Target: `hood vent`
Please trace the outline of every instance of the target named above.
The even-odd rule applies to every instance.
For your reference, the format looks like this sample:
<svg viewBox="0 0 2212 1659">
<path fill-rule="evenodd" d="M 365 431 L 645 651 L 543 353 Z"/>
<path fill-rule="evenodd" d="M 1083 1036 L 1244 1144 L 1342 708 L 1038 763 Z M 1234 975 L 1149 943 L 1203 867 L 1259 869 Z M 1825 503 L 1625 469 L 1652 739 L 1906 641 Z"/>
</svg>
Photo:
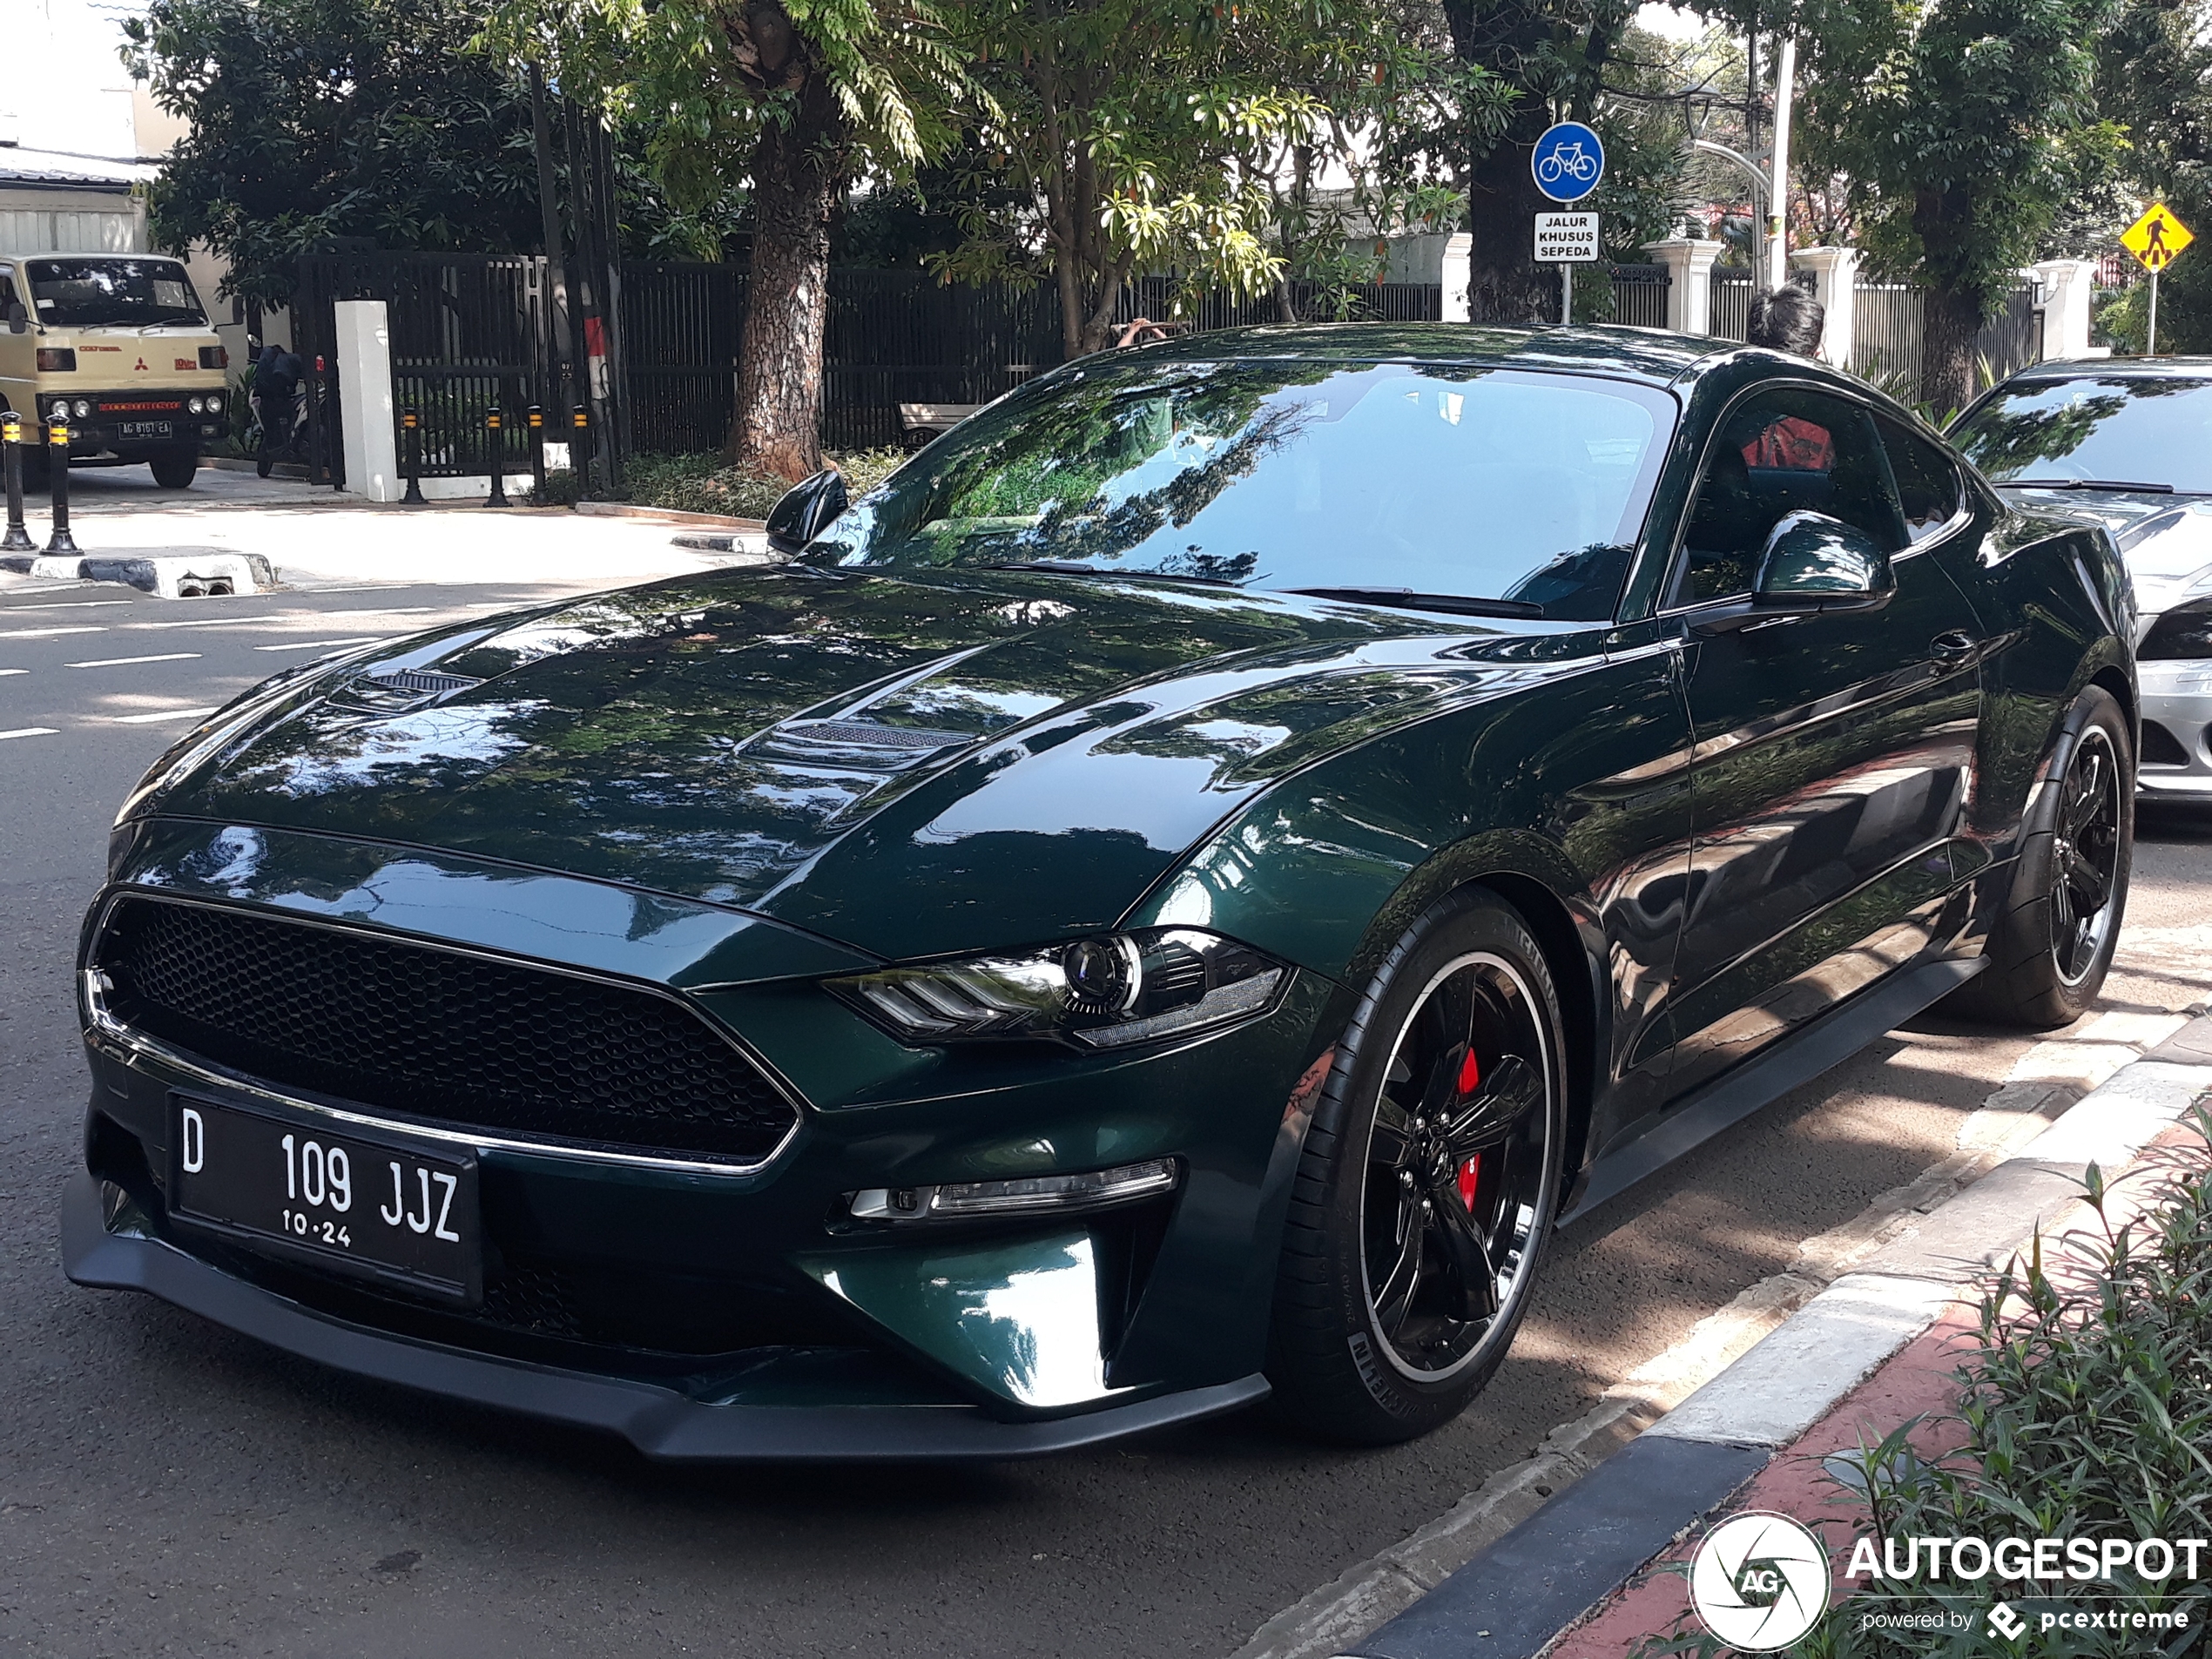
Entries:
<svg viewBox="0 0 2212 1659">
<path fill-rule="evenodd" d="M 792 723 L 772 729 L 757 741 L 757 749 L 781 758 L 821 764 L 859 766 L 874 770 L 900 770 L 921 763 L 946 750 L 978 742 L 975 734 L 852 719 L 829 719 Z"/>
<path fill-rule="evenodd" d="M 341 694 L 352 704 L 382 713 L 406 712 L 482 685 L 482 679 L 420 668 L 391 668 L 368 671 L 355 677 Z"/>
</svg>

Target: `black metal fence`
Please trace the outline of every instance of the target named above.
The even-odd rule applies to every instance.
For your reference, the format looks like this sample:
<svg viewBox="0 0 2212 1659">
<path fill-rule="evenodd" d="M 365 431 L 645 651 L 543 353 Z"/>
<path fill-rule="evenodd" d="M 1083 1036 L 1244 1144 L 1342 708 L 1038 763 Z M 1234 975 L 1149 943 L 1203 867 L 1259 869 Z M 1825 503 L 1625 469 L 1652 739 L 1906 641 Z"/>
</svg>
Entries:
<svg viewBox="0 0 2212 1659">
<path fill-rule="evenodd" d="M 1854 335 L 1851 370 L 1906 401 L 1918 400 L 1923 381 L 1924 292 L 1916 286 L 1869 280 L 1857 283 L 1853 299 Z M 2042 318 L 2033 284 L 2021 284 L 2009 291 L 1999 315 L 1979 332 L 1975 347 L 1978 381 L 1988 385 L 2042 358 Z"/>
<path fill-rule="evenodd" d="M 1618 324 L 1660 328 L 1667 327 L 1671 279 L 1667 266 L 1656 264 L 1613 264 L 1609 268 L 1612 299 L 1611 321 Z"/>
</svg>

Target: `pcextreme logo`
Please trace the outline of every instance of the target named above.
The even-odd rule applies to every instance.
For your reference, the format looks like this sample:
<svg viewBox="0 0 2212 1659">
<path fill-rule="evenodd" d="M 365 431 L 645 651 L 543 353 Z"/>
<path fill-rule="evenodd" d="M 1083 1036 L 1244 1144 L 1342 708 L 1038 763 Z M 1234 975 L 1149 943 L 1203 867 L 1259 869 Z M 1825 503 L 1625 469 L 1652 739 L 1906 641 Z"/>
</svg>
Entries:
<svg viewBox="0 0 2212 1659">
<path fill-rule="evenodd" d="M 1791 1517 L 1764 1512 L 1743 1512 L 1722 1521 L 1707 1534 L 1692 1559 L 1689 1579 L 1690 1596 L 1697 1615 L 1714 1636 L 1737 1650 L 1757 1653 L 1783 1649 L 1807 1634 L 1827 1608 L 1831 1566 L 1821 1539 Z"/>
</svg>

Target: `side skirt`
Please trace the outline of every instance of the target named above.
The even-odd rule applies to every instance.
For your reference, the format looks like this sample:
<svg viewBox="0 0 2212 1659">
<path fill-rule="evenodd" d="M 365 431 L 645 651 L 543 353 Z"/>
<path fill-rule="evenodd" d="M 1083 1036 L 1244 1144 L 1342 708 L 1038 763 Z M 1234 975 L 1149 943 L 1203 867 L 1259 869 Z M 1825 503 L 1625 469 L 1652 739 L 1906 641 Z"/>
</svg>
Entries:
<svg viewBox="0 0 2212 1659">
<path fill-rule="evenodd" d="M 1709 1083 L 1658 1116 L 1649 1130 L 1600 1157 L 1590 1168 L 1573 1207 L 1557 1224 L 1561 1228 L 1574 1224 L 1635 1184 L 1787 1093 L 1843 1062 L 1890 1029 L 1930 1007 L 1985 969 L 1986 958 L 1930 961 L 1905 970 L 1847 1001 L 1765 1052 Z"/>
</svg>

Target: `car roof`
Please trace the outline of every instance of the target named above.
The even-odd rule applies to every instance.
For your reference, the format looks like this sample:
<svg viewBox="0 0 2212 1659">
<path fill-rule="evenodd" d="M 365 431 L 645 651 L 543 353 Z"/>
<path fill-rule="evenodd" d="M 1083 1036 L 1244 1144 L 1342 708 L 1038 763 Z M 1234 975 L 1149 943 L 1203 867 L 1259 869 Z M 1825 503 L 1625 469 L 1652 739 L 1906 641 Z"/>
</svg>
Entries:
<svg viewBox="0 0 2212 1659">
<path fill-rule="evenodd" d="M 1459 364 L 1605 373 L 1664 387 L 1694 368 L 1707 367 L 1747 350 L 1739 342 L 1626 326 L 1595 325 L 1519 327 L 1435 322 L 1375 322 L 1347 324 L 1264 325 L 1184 335 L 1136 349 L 1144 356 L 1167 361 L 1281 359 L 1364 361 L 1406 359 Z"/>
<path fill-rule="evenodd" d="M 2124 379 L 2212 378 L 2212 356 L 2163 356 L 2155 358 L 2111 357 L 2047 361 L 2025 367 L 2008 377 L 2006 381 L 2095 377 Z"/>
</svg>

